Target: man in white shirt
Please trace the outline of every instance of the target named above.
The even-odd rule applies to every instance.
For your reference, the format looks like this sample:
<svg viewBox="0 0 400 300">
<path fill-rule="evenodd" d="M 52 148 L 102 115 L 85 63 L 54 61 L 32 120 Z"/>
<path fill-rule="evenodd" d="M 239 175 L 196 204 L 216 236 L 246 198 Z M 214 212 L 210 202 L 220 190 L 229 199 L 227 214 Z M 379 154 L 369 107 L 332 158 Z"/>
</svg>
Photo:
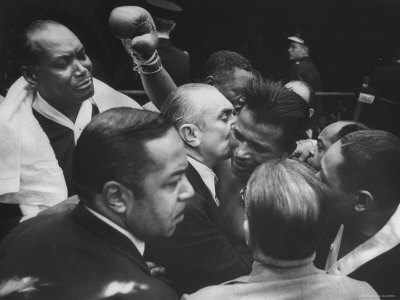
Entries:
<svg viewBox="0 0 400 300">
<path fill-rule="evenodd" d="M 363 130 L 348 134 L 330 147 L 322 159 L 320 175 L 321 179 L 333 191 L 333 198 L 329 201 L 330 207 L 330 212 L 342 225 L 335 240 L 332 245 L 326 264 L 326 270 L 330 273 L 347 275 L 353 278 L 368 282 L 378 293 L 382 297 L 396 298 L 400 297 L 400 289 L 398 283 L 400 267 L 400 225 L 399 210 L 400 188 L 399 184 L 400 174 L 400 139 L 388 132 L 372 130 Z"/>
<path fill-rule="evenodd" d="M 1 156 L 1 162 L 13 160 L 14 166 L 9 168 L 22 170 L 15 175 L 15 184 L 1 182 L 2 189 L 0 194 L 10 194 L 3 202 L 24 204 L 24 196 L 21 191 L 31 194 L 35 192 L 40 193 L 34 198 L 35 205 L 25 207 L 24 215 L 35 215 L 39 210 L 52 205 L 66 198 L 65 181 L 70 196 L 75 194 L 71 180 L 71 161 L 76 142 L 82 130 L 94 115 L 112 107 L 140 107 L 135 101 L 111 88 L 98 80 L 92 77 L 92 64 L 80 40 L 66 27 L 54 21 L 46 20 L 40 20 L 32 23 L 28 26 L 21 38 L 20 55 L 22 62 L 21 72 L 24 79 L 20 78 L 11 88 L 5 99 L 1 104 L 1 108 L 3 115 L 9 106 L 19 102 L 27 107 L 27 113 L 21 118 L 26 123 L 29 117 L 30 123 L 17 134 L 22 122 L 15 122 L 14 134 L 10 134 L 12 140 L 14 136 L 30 135 L 26 132 L 32 128 L 37 128 L 30 145 L 26 137 L 20 139 L 18 146 L 14 146 L 8 141 L 10 148 L 15 147 L 14 152 L 21 153 L 21 159 Z M 44 151 L 39 151 L 36 170 L 30 166 L 35 163 L 34 150 L 50 142 L 49 152 L 54 153 L 62 172 L 59 177 L 43 175 L 44 165 L 40 162 L 54 160 L 54 155 L 51 153 L 44 157 Z M 40 194 L 48 191 L 43 187 L 59 185 L 56 193 L 51 191 L 53 203 L 48 204 L 46 200 L 41 201 Z M 10 119 L 16 119 L 20 110 L 16 109 L 16 113 L 1 119 L 0 124 L 5 126 L 10 123 Z M 57 178 L 57 182 L 47 183 L 48 178 Z M 33 177 L 37 181 L 35 185 L 31 184 Z M 0 174 L 0 178 L 6 178 L 7 174 Z M 1 129 L 4 138 L 7 130 Z M 5 142 L 1 147 L 6 147 Z"/>
<path fill-rule="evenodd" d="M 204 84 L 187 84 L 179 87 L 169 95 L 161 109 L 163 116 L 174 125 L 184 143 L 189 162 L 189 166 L 186 174 L 195 191 L 195 195 L 188 201 L 184 221 L 178 225 L 174 234 L 170 239 L 149 244 L 146 250 L 146 258 L 167 268 L 165 276 L 178 293 L 188 293 L 211 284 L 216 284 L 250 272 L 251 260 L 250 253 L 236 246 L 227 232 L 226 225 L 220 207 L 220 203 L 216 195 L 216 183 L 217 179 L 212 169 L 230 156 L 229 138 L 235 119 L 233 106 L 215 87 Z"/>
<path fill-rule="evenodd" d="M 72 211 L 39 216 L 21 223 L 0 245 L 0 296 L 20 297 L 26 299 L 101 299 L 106 298 L 133 299 L 178 299 L 173 291 L 160 281 L 152 277 L 143 257 L 146 242 L 172 235 L 177 224 L 182 221 L 186 200 L 193 195 L 193 189 L 186 178 L 187 160 L 182 142 L 176 130 L 157 113 L 128 108 L 115 108 L 96 116 L 83 131 L 77 145 L 73 160 L 73 172 L 80 202 Z"/>
</svg>

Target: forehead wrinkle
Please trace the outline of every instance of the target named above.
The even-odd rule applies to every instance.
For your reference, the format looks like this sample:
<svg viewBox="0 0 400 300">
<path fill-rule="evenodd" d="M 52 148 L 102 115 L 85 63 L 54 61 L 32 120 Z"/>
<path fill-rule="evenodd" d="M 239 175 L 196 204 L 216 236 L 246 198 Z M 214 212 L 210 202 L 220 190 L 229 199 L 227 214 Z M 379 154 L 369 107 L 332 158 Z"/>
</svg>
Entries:
<svg viewBox="0 0 400 300">
<path fill-rule="evenodd" d="M 84 48 L 79 39 L 72 32 L 65 28 L 61 26 L 56 27 L 61 29 L 57 34 L 50 30 L 46 31 L 46 30 L 38 32 L 32 35 L 31 40 L 32 49 L 35 51 L 38 58 L 51 59 L 58 58 L 58 57 L 74 55 L 80 51 Z"/>
</svg>

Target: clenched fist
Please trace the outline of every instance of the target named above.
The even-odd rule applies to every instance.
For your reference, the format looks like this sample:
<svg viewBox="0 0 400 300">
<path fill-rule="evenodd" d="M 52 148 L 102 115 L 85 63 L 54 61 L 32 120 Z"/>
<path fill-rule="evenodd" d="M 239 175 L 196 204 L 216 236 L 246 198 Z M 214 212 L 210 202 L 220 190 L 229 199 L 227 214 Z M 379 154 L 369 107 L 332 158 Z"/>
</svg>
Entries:
<svg viewBox="0 0 400 300">
<path fill-rule="evenodd" d="M 109 23 L 110 29 L 114 36 L 120 38 L 128 52 L 136 61 L 145 61 L 152 57 L 157 48 L 158 41 L 158 37 L 155 30 L 156 28 L 153 20 L 150 14 L 143 8 L 136 6 L 122 6 L 114 9 L 111 13 L 109 19 Z"/>
</svg>

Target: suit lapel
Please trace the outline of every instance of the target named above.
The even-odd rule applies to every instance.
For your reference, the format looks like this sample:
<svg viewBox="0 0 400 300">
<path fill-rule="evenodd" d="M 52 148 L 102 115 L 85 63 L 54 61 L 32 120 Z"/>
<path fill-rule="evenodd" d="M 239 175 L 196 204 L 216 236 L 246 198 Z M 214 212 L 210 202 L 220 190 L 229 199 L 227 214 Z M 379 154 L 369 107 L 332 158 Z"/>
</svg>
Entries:
<svg viewBox="0 0 400 300">
<path fill-rule="evenodd" d="M 117 252 L 131 259 L 139 266 L 143 269 L 143 271 L 150 275 L 149 270 L 144 259 L 137 249 L 129 239 L 121 233 L 107 224 L 102 221 L 92 214 L 86 209 L 81 202 L 71 213 L 73 219 L 92 235 L 97 238 L 107 246 Z"/>
<path fill-rule="evenodd" d="M 215 204 L 214 198 L 213 197 L 210 191 L 207 187 L 199 174 L 191 164 L 189 162 L 188 167 L 186 174 L 188 180 L 192 185 L 196 193 L 200 194 L 202 196 L 209 201 L 210 201 Z"/>
</svg>

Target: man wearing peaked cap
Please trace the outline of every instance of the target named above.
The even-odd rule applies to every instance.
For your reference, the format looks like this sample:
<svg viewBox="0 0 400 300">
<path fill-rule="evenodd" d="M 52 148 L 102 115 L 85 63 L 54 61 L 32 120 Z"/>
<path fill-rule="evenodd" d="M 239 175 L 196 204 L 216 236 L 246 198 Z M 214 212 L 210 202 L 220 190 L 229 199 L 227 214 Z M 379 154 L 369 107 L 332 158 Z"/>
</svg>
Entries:
<svg viewBox="0 0 400 300">
<path fill-rule="evenodd" d="M 182 8 L 173 2 L 165 0 L 147 0 L 148 8 L 154 19 L 156 26 L 159 39 L 158 49 L 158 53 L 162 60 L 164 68 L 167 70 L 178 87 L 183 84 L 189 82 L 190 72 L 189 61 L 189 57 L 188 53 L 174 46 L 170 40 L 170 35 L 176 25 L 176 19 L 182 11 Z"/>
<path fill-rule="evenodd" d="M 308 83 L 315 92 L 321 90 L 321 80 L 320 75 L 316 67 L 309 57 L 310 50 L 309 45 L 309 41 L 304 34 L 296 33 L 288 37 L 289 42 L 290 42 L 288 50 L 289 58 L 290 60 L 294 61 L 288 72 L 287 81 L 299 80 Z"/>
<path fill-rule="evenodd" d="M 185 51 L 179 49 L 172 44 L 170 40 L 170 36 L 176 25 L 176 19 L 182 11 L 182 8 L 173 2 L 165 0 L 147 0 L 144 6 L 151 14 L 156 26 L 158 38 L 158 46 L 157 48 L 158 54 L 162 60 L 163 67 L 165 68 L 177 86 L 190 82 L 190 63 L 189 54 Z M 139 76 L 132 71 L 132 67 L 129 58 L 124 56 L 119 62 L 114 75 L 113 82 L 113 87 L 119 89 L 135 90 L 136 89 L 141 90 L 143 87 Z M 142 107 L 148 110 L 158 111 L 150 101 Z"/>
</svg>

